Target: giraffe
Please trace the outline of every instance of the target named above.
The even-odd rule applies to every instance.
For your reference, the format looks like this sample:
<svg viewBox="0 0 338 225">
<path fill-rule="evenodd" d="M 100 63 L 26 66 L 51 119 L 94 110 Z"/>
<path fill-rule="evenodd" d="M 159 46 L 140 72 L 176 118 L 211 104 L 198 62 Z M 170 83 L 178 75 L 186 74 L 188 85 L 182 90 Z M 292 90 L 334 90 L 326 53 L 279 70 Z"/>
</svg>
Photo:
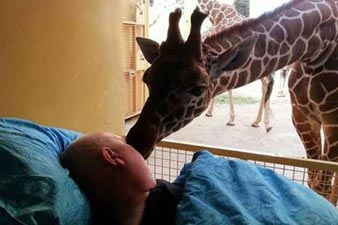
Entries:
<svg viewBox="0 0 338 225">
<path fill-rule="evenodd" d="M 238 23 L 246 19 L 246 17 L 242 15 L 232 6 L 228 4 L 222 4 L 215 0 L 198 0 L 198 4 L 201 9 L 209 14 L 208 18 L 213 25 L 202 37 L 203 39 L 216 33 L 236 23 Z M 274 81 L 273 74 L 271 74 L 260 79 L 262 84 L 262 95 L 259 108 L 258 113 L 255 120 L 252 124 L 252 127 L 259 127 L 259 124 L 262 120 L 263 114 L 262 116 L 264 110 L 264 120 L 266 131 L 268 132 L 272 129 L 272 125 L 270 123 L 269 114 L 271 110 L 270 107 L 270 98 L 272 91 Z M 229 119 L 226 124 L 229 126 L 235 126 L 235 109 L 234 105 L 233 92 L 232 90 L 228 90 L 229 100 L 229 109 L 230 107 Z M 214 106 L 214 98 L 212 98 L 210 102 L 209 106 L 205 115 L 211 117 L 213 112 Z"/>
<path fill-rule="evenodd" d="M 248 20 L 230 27 L 202 41 L 200 31 L 203 21 L 208 16 L 197 9 L 192 13 L 190 33 L 186 41 L 182 40 L 178 24 L 182 13 L 179 9 L 170 14 L 167 38 L 161 45 L 154 41 L 138 37 L 137 41 L 145 57 L 151 65 L 146 71 L 143 79 L 149 89 L 149 96 L 135 125 L 131 128 L 126 137 L 126 141 L 137 149 L 146 158 L 150 155 L 155 144 L 165 137 L 183 127 L 203 112 L 207 108 L 211 98 L 222 92 L 242 86 L 254 81 L 290 64 L 295 63 L 289 78 L 288 86 L 291 98 L 293 123 L 305 148 L 308 158 L 338 162 L 338 60 L 337 56 L 338 52 L 338 2 L 334 0 L 295 0 L 257 18 Z M 323 171 L 310 170 L 308 181 L 310 187 L 333 202 L 336 200 L 331 193 L 337 193 L 337 188 L 332 186 L 333 174 Z M 320 137 L 320 129 L 323 129 L 324 139 Z"/>
</svg>

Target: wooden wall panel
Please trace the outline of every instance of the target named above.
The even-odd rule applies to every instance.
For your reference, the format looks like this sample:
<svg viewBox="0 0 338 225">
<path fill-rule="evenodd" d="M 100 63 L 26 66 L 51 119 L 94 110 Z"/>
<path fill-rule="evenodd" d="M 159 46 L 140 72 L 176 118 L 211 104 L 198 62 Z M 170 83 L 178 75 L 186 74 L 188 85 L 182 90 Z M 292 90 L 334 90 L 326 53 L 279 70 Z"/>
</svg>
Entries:
<svg viewBox="0 0 338 225">
<path fill-rule="evenodd" d="M 132 0 L 126 0 L 123 5 L 123 76 L 125 92 L 124 98 L 125 102 L 125 119 L 139 114 L 144 104 L 146 97 L 146 89 L 144 84 L 142 81 L 143 74 L 148 65 L 136 43 L 136 37 L 147 37 L 148 25 L 148 1 Z"/>
</svg>

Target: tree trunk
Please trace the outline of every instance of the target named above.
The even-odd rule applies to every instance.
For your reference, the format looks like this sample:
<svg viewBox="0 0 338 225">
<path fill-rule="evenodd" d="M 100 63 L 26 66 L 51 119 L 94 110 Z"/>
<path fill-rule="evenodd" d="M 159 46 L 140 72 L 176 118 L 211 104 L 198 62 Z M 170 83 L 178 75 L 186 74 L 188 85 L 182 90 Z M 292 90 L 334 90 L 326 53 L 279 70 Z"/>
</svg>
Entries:
<svg viewBox="0 0 338 225">
<path fill-rule="evenodd" d="M 242 15 L 246 17 L 249 17 L 250 15 L 250 0 L 234 0 L 234 5 L 237 11 Z"/>
</svg>

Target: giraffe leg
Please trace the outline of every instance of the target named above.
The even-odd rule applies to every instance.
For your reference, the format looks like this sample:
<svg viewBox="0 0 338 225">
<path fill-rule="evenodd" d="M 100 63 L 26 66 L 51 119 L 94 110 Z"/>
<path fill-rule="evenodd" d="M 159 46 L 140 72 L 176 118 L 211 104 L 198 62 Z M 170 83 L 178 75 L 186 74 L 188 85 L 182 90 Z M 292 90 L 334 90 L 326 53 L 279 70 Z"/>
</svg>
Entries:
<svg viewBox="0 0 338 225">
<path fill-rule="evenodd" d="M 321 124 L 316 121 L 311 119 L 303 114 L 303 113 L 300 109 L 293 105 L 292 106 L 292 120 L 298 134 L 303 144 L 306 151 L 307 158 L 314 159 L 319 159 L 321 154 L 321 149 L 322 147 L 320 133 Z M 314 189 L 315 182 L 317 175 L 318 171 L 313 169 L 308 169 L 308 184 L 310 188 Z"/>
<path fill-rule="evenodd" d="M 326 198 L 333 204 L 336 205 L 337 203 L 338 195 L 337 197 L 338 191 L 338 187 L 336 186 L 338 181 L 336 179 L 335 181 L 336 175 L 334 177 L 334 172 L 330 171 L 318 170 L 316 174 L 316 176 L 313 183 L 312 184 L 311 188 L 319 194 Z M 328 157 L 325 153 L 321 155 L 320 155 L 319 159 L 321 160 L 328 161 Z M 328 152 L 328 147 L 326 143 L 324 143 L 324 152 Z"/>
<path fill-rule="evenodd" d="M 261 122 L 262 118 L 263 111 L 264 105 L 264 98 L 262 97 L 261 99 L 259 108 L 257 116 L 255 120 L 252 124 L 251 126 L 256 128 L 259 127 L 259 123 Z"/>
<path fill-rule="evenodd" d="M 333 182 L 332 190 L 329 201 L 333 203 L 335 207 L 336 205 L 337 207 L 338 201 L 338 172 L 335 172 L 335 174 L 333 178 L 334 179 Z"/>
<path fill-rule="evenodd" d="M 261 83 L 265 86 L 263 87 L 264 105 L 264 122 L 267 134 L 270 130 L 271 132 L 272 126 L 270 120 L 270 111 L 271 113 L 270 104 L 270 98 L 272 93 L 274 82 L 274 74 L 271 74 L 263 79 L 263 83 Z"/>
<path fill-rule="evenodd" d="M 319 189 L 323 194 L 326 198 L 334 204 L 337 204 L 338 196 L 338 186 L 337 174 L 335 174 L 331 171 L 320 171 L 317 176 L 317 183 L 315 188 Z M 323 153 L 320 157 L 321 160 L 331 161 L 338 162 L 338 125 L 333 125 L 323 124 L 323 131 L 325 139 L 324 144 L 324 149 Z M 337 119 L 335 115 L 333 119 Z M 330 122 L 332 123 L 332 119 Z"/>
<path fill-rule="evenodd" d="M 270 99 L 269 99 L 265 102 L 264 109 L 264 122 L 266 130 L 267 133 L 271 131 L 272 127 L 270 120 Z"/>
<path fill-rule="evenodd" d="M 259 127 L 259 124 L 262 120 L 263 111 L 265 103 L 265 96 L 266 94 L 265 87 L 263 79 L 261 79 L 262 85 L 262 95 L 259 108 L 256 119 L 255 120 L 252 124 L 251 126 L 256 128 Z"/>
<path fill-rule="evenodd" d="M 279 89 L 277 95 L 277 97 L 285 97 L 284 91 L 285 83 L 286 85 L 287 70 L 288 69 L 284 68 L 280 71 L 280 78 Z"/>
<path fill-rule="evenodd" d="M 212 98 L 209 104 L 209 106 L 207 110 L 207 113 L 205 115 L 208 117 L 212 117 L 213 113 L 212 115 L 214 107 L 214 98 Z"/>
<path fill-rule="evenodd" d="M 312 184 L 311 188 L 319 194 L 321 195 L 334 204 L 338 203 L 337 202 L 337 195 L 332 193 L 336 193 L 337 190 L 333 191 L 332 186 L 333 177 L 334 173 L 330 171 L 318 170 L 313 184 Z M 322 160 L 325 160 L 325 157 L 322 156 L 318 159 Z"/>
<path fill-rule="evenodd" d="M 229 126 L 233 126 L 236 124 L 234 123 L 235 115 L 234 102 L 232 90 L 230 90 L 228 91 L 229 99 L 229 108 L 230 106 L 229 119 L 227 123 L 225 124 Z"/>
</svg>

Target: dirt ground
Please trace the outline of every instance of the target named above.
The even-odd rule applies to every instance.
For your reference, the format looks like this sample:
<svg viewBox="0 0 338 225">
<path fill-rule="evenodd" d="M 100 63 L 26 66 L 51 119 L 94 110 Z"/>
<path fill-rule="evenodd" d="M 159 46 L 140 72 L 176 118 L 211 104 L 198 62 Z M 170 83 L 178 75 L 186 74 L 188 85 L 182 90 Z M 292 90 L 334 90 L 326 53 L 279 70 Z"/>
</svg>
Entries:
<svg viewBox="0 0 338 225">
<path fill-rule="evenodd" d="M 259 102 L 252 104 L 235 104 L 235 111 L 236 115 L 235 122 L 235 126 L 226 126 L 229 115 L 229 106 L 226 104 L 216 104 L 212 117 L 206 117 L 204 113 L 184 128 L 166 138 L 166 139 L 204 144 L 216 146 L 221 146 L 234 149 L 240 149 L 253 151 L 270 153 L 282 156 L 305 157 L 305 152 L 301 142 L 293 126 L 291 119 L 291 108 L 290 101 L 287 89 L 284 89 L 286 97 L 277 97 L 277 93 L 279 84 L 279 75 L 275 75 L 275 84 L 271 99 L 271 105 L 272 113 L 271 120 L 273 127 L 269 133 L 265 132 L 264 123 L 257 128 L 251 127 L 251 123 L 255 120 L 259 106 Z M 261 91 L 261 82 L 257 81 L 244 87 L 234 90 L 234 96 L 252 97 L 260 101 Z M 126 121 L 126 133 L 137 119 L 137 118 Z"/>
</svg>

